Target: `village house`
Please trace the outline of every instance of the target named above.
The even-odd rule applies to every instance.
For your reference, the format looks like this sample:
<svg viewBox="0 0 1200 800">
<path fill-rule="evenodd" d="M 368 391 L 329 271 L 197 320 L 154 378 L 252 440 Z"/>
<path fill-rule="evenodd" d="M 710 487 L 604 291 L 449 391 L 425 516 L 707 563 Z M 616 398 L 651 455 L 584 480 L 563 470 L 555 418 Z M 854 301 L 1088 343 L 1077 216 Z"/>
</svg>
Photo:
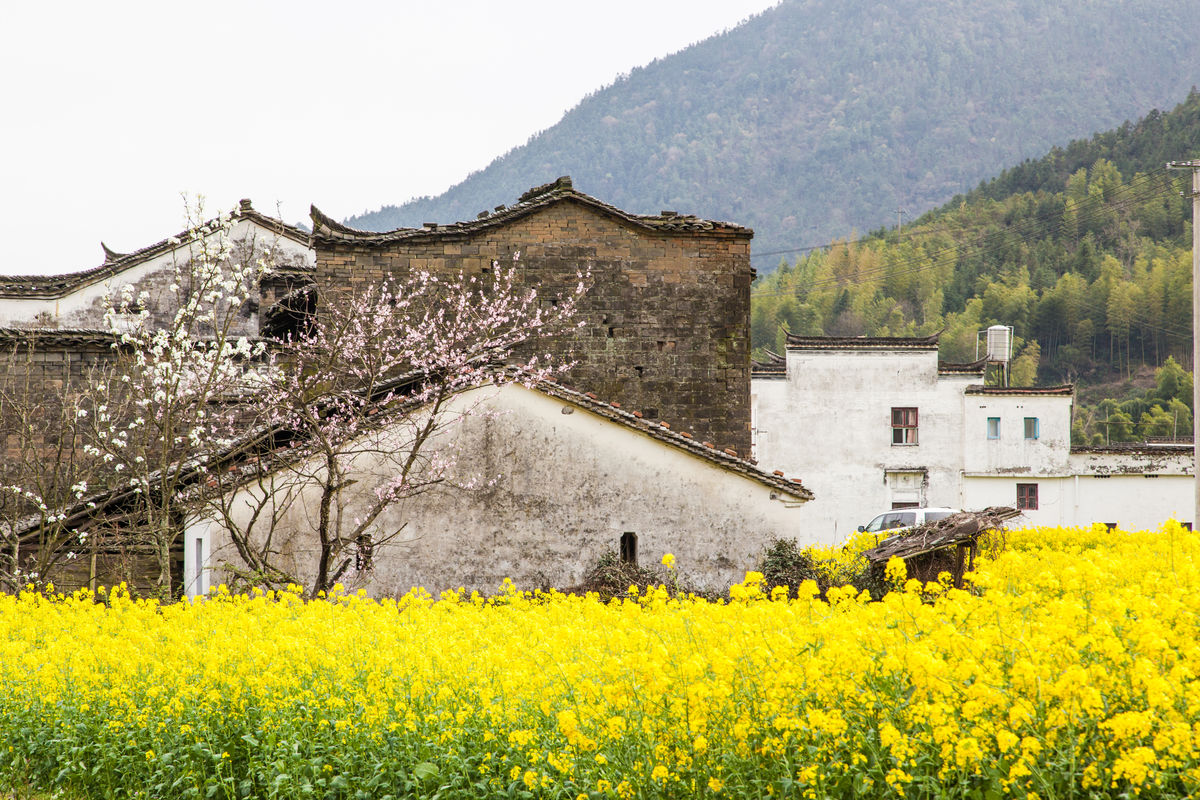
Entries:
<svg viewBox="0 0 1200 800">
<path fill-rule="evenodd" d="M 10 388 L 21 382 L 23 391 L 52 396 L 85 380 L 89 372 L 111 356 L 114 335 L 105 315 L 113 308 L 120 314 L 148 310 L 152 324 L 165 326 L 176 312 L 178 294 L 169 289 L 197 247 L 219 235 L 214 232 L 194 242 L 186 231 L 128 254 L 116 253 L 103 244 L 104 260 L 100 266 L 77 272 L 54 275 L 0 275 L 0 355 L 5 363 L 4 384 Z M 310 286 L 314 259 L 307 232 L 256 211 L 249 200 L 242 200 L 229 232 L 235 259 L 267 257 L 273 267 L 254 290 L 252 302 L 242 309 L 231 333 L 254 338 L 275 327 L 291 325 L 298 296 L 303 304 L 305 287 Z M 124 306 L 126 296 L 133 299 L 129 308 Z"/>
<path fill-rule="evenodd" d="M 340 580 L 351 590 L 364 589 L 373 596 L 398 596 L 419 585 L 432 592 L 461 587 L 491 594 L 509 577 L 521 589 L 576 586 L 605 553 L 615 553 L 624 561 L 655 568 L 667 552 L 676 556 L 676 569 L 690 587 L 718 591 L 741 580 L 775 538 L 794 538 L 802 531 L 800 507 L 813 497 L 800 481 L 764 471 L 732 450 L 723 450 L 622 405 L 548 381 L 529 388 L 519 384 L 475 388 L 457 396 L 453 410 L 471 408 L 462 422 L 445 431 L 433 449 L 457 454 L 452 471 L 433 488 L 390 507 L 375 527 L 382 532 L 401 530 L 401 535 L 385 547 L 361 549 Z M 186 531 L 184 579 L 187 594 L 203 594 L 219 582 L 230 580 L 242 563 L 226 529 L 216 519 L 192 519 Z M 282 569 L 311 584 L 317 559 L 315 536 L 305 518 L 315 505 L 315 485 L 302 490 L 313 494 L 282 515 L 276 533 Z M 372 502 L 375 488 L 388 480 L 386 461 L 368 458 L 357 460 L 345 515 L 356 516 Z M 234 500 L 247 516 L 254 504 Z"/>
<path fill-rule="evenodd" d="M 0 275 L 0 329 L 79 330 L 108 330 L 105 319 L 109 303 L 121 301 L 124 287 L 129 286 L 135 299 L 146 291 L 145 304 L 154 322 L 165 325 L 176 308 L 174 293 L 168 289 L 175 278 L 175 267 L 187 261 L 196 245 L 186 231 L 130 253 L 117 253 L 102 243 L 103 264 L 83 271 L 53 275 Z M 301 279 L 308 280 L 315 262 L 306 232 L 255 210 L 249 199 L 241 200 L 229 236 L 236 249 L 235 258 L 250 258 L 269 249 L 273 269 L 260 288 L 261 298 L 255 306 L 247 309 L 237 332 L 257 336 L 259 328 L 258 308 L 270 308 Z"/>
<path fill-rule="evenodd" d="M 1070 438 L 1073 386 L 1013 387 L 985 385 L 989 361 L 1002 366 L 1003 354 L 996 352 L 970 364 L 939 363 L 937 336 L 921 338 L 853 337 L 787 336 L 786 353 L 755 364 L 752 383 L 756 458 L 802 476 L 817 498 L 805 508 L 805 532 L 828 544 L 840 541 L 884 510 L 919 506 L 940 506 L 965 509 L 1015 505 L 1029 525 L 1088 525 L 1098 522 L 1129 528 L 1157 527 L 1169 515 L 1191 525 L 1194 471 L 1191 445 L 1071 447 Z"/>
<path fill-rule="evenodd" d="M 603 552 L 643 562 L 671 551 L 697 585 L 716 588 L 741 579 L 769 539 L 799 534 L 795 509 L 812 496 L 796 479 L 765 472 L 750 461 L 749 287 L 754 275 L 749 261 L 750 229 L 669 211 L 654 215 L 631 215 L 574 189 L 569 178 L 561 178 L 471 221 L 378 233 L 351 230 L 313 209 L 313 235 L 261 215 L 243 200 L 234 236 L 251 247 L 269 240 L 280 264 L 244 314 L 238 332 L 252 337 L 294 326 L 333 295 L 419 270 L 489 275 L 495 267 L 515 265 L 522 286 L 536 286 L 542 298 L 573 291 L 583 273 L 588 289 L 578 307 L 582 327 L 537 347 L 574 364 L 558 384 L 503 389 L 492 399 L 498 411 L 466 425 L 456 443 L 465 465 L 487 464 L 499 481 L 488 493 L 447 490 L 406 501 L 405 542 L 390 559 L 381 551 L 359 583 L 380 594 L 399 593 L 418 582 L 438 587 L 466 584 L 491 591 L 504 576 L 539 585 L 570 585 Z M 52 391 L 77 380 L 112 348 L 112 333 L 104 328 L 105 298 L 119 297 L 127 284 L 160 323 L 174 311 L 168 281 L 181 257 L 180 235 L 125 256 L 106 250 L 105 264 L 81 274 L 0 279 L 0 336 L 10 343 L 10 358 L 23 348 L 39 352 L 26 366 Z M 212 524 L 191 520 L 177 548 L 178 573 L 195 591 L 234 558 Z M 128 553 L 95 552 L 73 562 L 65 586 L 108 584 L 130 563 Z M 70 510 L 71 524 L 86 527 L 121 509 L 121 492 L 86 497 L 88 505 Z M 302 562 L 304 519 L 293 518 L 293 554 Z M 364 474 L 360 490 L 373 486 Z"/>
</svg>

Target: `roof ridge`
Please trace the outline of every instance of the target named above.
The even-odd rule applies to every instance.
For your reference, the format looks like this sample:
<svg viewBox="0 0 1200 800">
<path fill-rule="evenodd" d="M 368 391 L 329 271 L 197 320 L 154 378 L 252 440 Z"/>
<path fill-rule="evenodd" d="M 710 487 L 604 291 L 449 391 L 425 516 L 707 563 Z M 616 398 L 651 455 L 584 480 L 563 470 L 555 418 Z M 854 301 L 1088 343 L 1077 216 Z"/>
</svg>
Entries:
<svg viewBox="0 0 1200 800">
<path fill-rule="evenodd" d="M 640 215 L 625 211 L 576 189 L 569 175 L 535 187 L 522 194 L 513 206 L 499 205 L 490 212 L 481 212 L 475 219 L 450 223 L 427 223 L 420 228 L 401 227 L 381 232 L 363 231 L 335 221 L 312 205 L 313 237 L 317 239 L 349 241 L 365 244 L 384 244 L 403 239 L 422 237 L 464 235 L 489 228 L 530 213 L 552 203 L 571 200 L 590 206 L 600 212 L 650 230 L 670 232 L 726 232 L 753 237 L 753 230 L 733 223 L 702 219 L 693 215 L 681 215 L 674 212 L 662 212 L 657 215 Z"/>
<path fill-rule="evenodd" d="M 1066 395 L 1074 393 L 1075 385 L 1071 383 L 1037 387 L 1011 387 L 989 386 L 982 384 L 972 384 L 967 386 L 965 390 L 966 394 L 1018 395 L 1022 394 L 1039 395 Z"/>
<path fill-rule="evenodd" d="M 195 230 L 219 218 L 215 217 L 194 227 L 129 253 L 119 253 L 101 242 L 104 260 L 99 266 L 79 271 L 46 275 L 0 275 L 0 296 L 62 297 L 79 286 L 114 275 L 148 259 L 182 245 Z M 278 219 L 261 213 L 253 208 L 248 200 L 242 200 L 240 206 L 232 212 L 234 218 L 252 220 L 263 227 L 308 245 L 310 238 L 307 233 Z"/>
<path fill-rule="evenodd" d="M 924 337 L 859 336 L 855 337 L 820 336 L 804 336 L 785 332 L 787 348 L 830 349 L 853 347 L 883 349 L 926 349 L 937 348 L 942 330 Z"/>
</svg>

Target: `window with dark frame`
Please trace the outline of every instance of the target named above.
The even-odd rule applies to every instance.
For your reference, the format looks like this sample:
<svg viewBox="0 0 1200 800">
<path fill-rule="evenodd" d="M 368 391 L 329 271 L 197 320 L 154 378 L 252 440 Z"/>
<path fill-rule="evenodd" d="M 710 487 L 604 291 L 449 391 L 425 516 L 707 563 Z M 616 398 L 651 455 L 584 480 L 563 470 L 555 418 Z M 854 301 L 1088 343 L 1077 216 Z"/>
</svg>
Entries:
<svg viewBox="0 0 1200 800">
<path fill-rule="evenodd" d="M 1034 483 L 1017 483 L 1017 508 L 1020 510 L 1038 510 L 1038 484 Z"/>
<path fill-rule="evenodd" d="M 892 445 L 914 445 L 918 443 L 918 409 L 914 407 L 895 407 L 891 408 Z"/>
</svg>

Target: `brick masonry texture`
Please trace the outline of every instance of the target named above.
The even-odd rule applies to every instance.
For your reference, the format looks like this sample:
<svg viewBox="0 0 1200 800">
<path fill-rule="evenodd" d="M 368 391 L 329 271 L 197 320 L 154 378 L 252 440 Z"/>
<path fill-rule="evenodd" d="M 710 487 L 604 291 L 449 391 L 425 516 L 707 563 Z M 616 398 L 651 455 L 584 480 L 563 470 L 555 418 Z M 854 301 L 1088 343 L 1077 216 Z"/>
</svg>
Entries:
<svg viewBox="0 0 1200 800">
<path fill-rule="evenodd" d="M 733 226 L 702 230 L 671 230 L 639 225 L 568 196 L 520 216 L 468 231 L 442 229 L 385 241 L 314 235 L 317 263 L 314 278 L 323 297 L 344 289 L 359 290 L 390 275 L 400 278 L 413 269 L 484 274 L 495 260 L 507 266 L 518 251 L 520 278 L 545 297 L 573 291 L 580 268 L 591 272 L 591 286 L 579 306 L 584 326 L 538 348 L 577 362 L 562 382 L 644 414 L 744 455 L 750 447 L 750 286 L 754 274 L 749 261 L 751 231 Z"/>
</svg>

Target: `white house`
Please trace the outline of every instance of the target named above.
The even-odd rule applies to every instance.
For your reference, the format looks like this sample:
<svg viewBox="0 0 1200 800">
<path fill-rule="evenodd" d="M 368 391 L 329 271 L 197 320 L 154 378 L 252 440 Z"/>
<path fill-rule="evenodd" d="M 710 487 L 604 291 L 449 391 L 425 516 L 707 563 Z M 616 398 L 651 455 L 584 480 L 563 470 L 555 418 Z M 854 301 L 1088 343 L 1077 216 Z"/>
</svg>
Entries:
<svg viewBox="0 0 1200 800">
<path fill-rule="evenodd" d="M 174 279 L 174 267 L 190 258 L 188 232 L 183 233 L 127 254 L 115 252 L 102 243 L 104 262 L 99 266 L 86 270 L 56 275 L 0 275 L 0 328 L 67 330 L 91 330 L 105 328 L 106 297 L 120 297 L 121 287 L 132 286 L 136 295 L 145 290 L 149 296 L 148 309 L 157 321 L 164 322 L 175 312 L 174 295 L 167 289 Z M 306 232 L 256 211 L 249 200 L 242 200 L 230 233 L 232 245 L 258 251 L 270 246 L 275 275 L 260 288 L 265 293 L 261 306 L 265 309 L 281 298 L 275 295 L 288 290 L 297 276 L 310 281 L 315 257 Z M 249 335 L 258 334 L 258 315 L 246 319 L 242 332 Z"/>
<path fill-rule="evenodd" d="M 788 336 L 786 354 L 756 365 L 751 385 L 756 458 L 804 476 L 816 499 L 806 507 L 805 526 L 821 541 L 838 542 L 881 511 L 910 506 L 945 506 L 968 509 L 1004 504 L 1021 508 L 1029 525 L 1085 525 L 1093 522 L 1116 523 L 1126 528 L 1155 527 L 1168 517 L 1191 521 L 1193 463 L 1191 447 L 1071 448 L 1070 437 L 1073 386 L 1023 388 L 984 386 L 986 359 L 970 364 L 938 363 L 937 338 L 855 338 Z"/>
<path fill-rule="evenodd" d="M 456 396 L 450 415 L 471 407 L 461 423 L 446 430 L 434 448 L 456 454 L 451 470 L 437 487 L 389 508 L 378 521 L 380 531 L 404 530 L 399 540 L 371 552 L 369 569 L 353 569 L 341 579 L 350 589 L 364 588 L 374 596 L 401 595 L 417 585 L 434 592 L 459 587 L 492 593 L 509 577 L 521 588 L 576 586 L 605 552 L 645 565 L 656 566 L 667 552 L 675 556 L 678 573 L 697 588 L 721 590 L 756 567 L 763 550 L 776 538 L 797 538 L 811 544 L 799 510 L 813 495 L 800 481 L 765 471 L 730 450 L 720 450 L 616 404 L 549 382 L 530 389 L 518 384 L 473 389 Z M 189 525 L 185 547 L 185 587 L 189 594 L 201 593 L 224 577 L 222 566 L 240 564 L 228 533 L 215 523 Z M 311 581 L 317 561 L 311 515 L 316 499 L 303 495 L 275 530 L 283 567 L 301 580 Z M 369 457 L 355 462 L 349 490 L 363 499 L 350 499 L 346 515 L 372 502 L 375 488 L 391 478 L 385 466 Z"/>
</svg>

